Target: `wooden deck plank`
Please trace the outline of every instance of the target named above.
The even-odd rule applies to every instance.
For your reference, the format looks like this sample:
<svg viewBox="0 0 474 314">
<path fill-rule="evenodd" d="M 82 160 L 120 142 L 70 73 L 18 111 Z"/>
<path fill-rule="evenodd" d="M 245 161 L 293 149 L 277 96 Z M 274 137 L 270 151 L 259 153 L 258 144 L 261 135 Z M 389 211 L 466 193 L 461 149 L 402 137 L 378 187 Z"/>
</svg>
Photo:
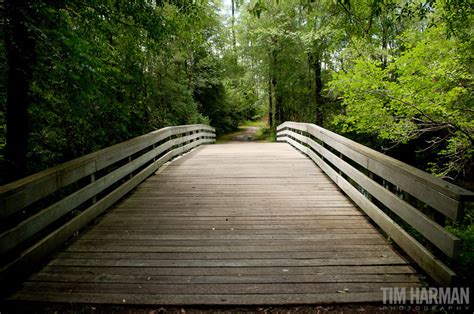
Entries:
<svg viewBox="0 0 474 314">
<path fill-rule="evenodd" d="M 108 221 L 100 225 L 101 229 L 96 232 L 118 229 L 124 231 L 128 227 L 137 232 L 144 230 L 153 230 L 167 232 L 179 232 L 183 231 L 194 232 L 200 230 L 212 230 L 216 231 L 220 230 L 235 231 L 272 232 L 279 233 L 287 231 L 291 231 L 295 232 L 299 231 L 318 232 L 330 229 L 333 230 L 341 229 L 345 230 L 350 229 L 366 229 L 373 230 L 370 225 L 363 220 L 352 220 L 349 222 L 342 220 L 328 220 L 321 222 L 309 223 L 305 224 L 269 225 L 256 222 L 252 224 L 237 224 L 233 223 L 223 224 L 219 224 L 220 221 L 214 221 L 185 226 L 177 223 L 177 221 L 168 221 L 168 224 L 163 224 L 165 220 L 154 220 L 154 222 L 159 222 L 161 225 L 152 225 L 148 219 L 143 219 L 140 221 Z"/>
<path fill-rule="evenodd" d="M 204 259 L 217 260 L 262 259 L 283 259 L 289 256 L 289 252 L 284 251 L 268 252 L 181 252 L 177 253 L 147 252 L 73 252 L 70 251 L 57 254 L 55 258 L 74 259 L 117 259 L 136 260 L 140 259 L 161 260 L 200 260 Z M 336 252 L 332 251 L 326 252 L 315 251 L 311 252 L 291 252 L 291 259 L 306 259 L 329 258 L 351 258 L 372 257 L 376 254 L 372 251 L 365 252 L 349 251 Z M 392 251 L 387 249 L 382 251 L 377 252 L 378 256 L 383 257 L 389 256 L 392 257 L 399 256 Z"/>
<path fill-rule="evenodd" d="M 77 274 L 65 273 L 50 273 L 43 272 L 32 277 L 30 286 L 34 288 L 34 282 L 55 282 L 53 283 L 67 282 L 74 285 L 78 283 L 129 283 L 138 284 L 142 283 L 151 284 L 234 284 L 270 284 L 293 283 L 371 283 L 406 283 L 410 282 L 420 284 L 418 275 L 402 274 L 391 275 L 383 274 L 370 274 L 358 275 L 346 274 L 342 275 L 336 274 L 303 275 L 291 274 L 284 276 L 280 274 L 276 275 L 261 275 L 257 274 L 249 275 L 220 276 L 172 275 L 167 276 L 142 274 L 138 275 L 122 274 L 109 274 L 103 273 L 97 274 L 81 273 Z"/>
<path fill-rule="evenodd" d="M 346 288 L 349 292 L 354 288 L 358 292 L 376 291 L 388 284 L 385 282 L 380 282 L 360 283 L 356 285 L 348 283 L 262 283 L 255 284 L 243 283 L 235 283 L 230 284 L 224 283 L 193 283 L 181 284 L 171 283 L 163 284 L 144 282 L 136 283 L 106 282 L 95 283 L 79 282 L 26 282 L 24 286 L 24 291 L 35 291 L 39 288 L 46 294 L 51 293 L 90 293 L 94 292 L 102 294 L 106 293 L 110 294 L 114 293 L 137 294 L 160 294 L 171 295 L 194 294 L 219 294 L 224 292 L 229 295 L 256 294 L 295 294 L 295 291 L 304 294 L 332 292 L 336 293 Z M 405 286 L 420 286 L 418 282 L 410 283 L 405 281 Z"/>
<path fill-rule="evenodd" d="M 332 239 L 310 240 L 245 240 L 241 241 L 229 240 L 159 240 L 147 239 L 149 240 L 138 239 L 83 239 L 80 243 L 84 244 L 105 246 L 114 245 L 124 245 L 128 246 L 132 245 L 139 246 L 150 246 L 154 245 L 169 246 L 227 246 L 231 247 L 264 246 L 281 246 L 286 245 L 290 246 L 295 245 L 311 245 L 315 246 L 328 245 L 339 245 L 343 244 L 354 245 L 375 245 L 386 244 L 387 242 L 381 238 L 361 239 L 356 239 L 350 238 L 348 239 Z"/>
<path fill-rule="evenodd" d="M 27 291 L 21 291 L 9 298 L 13 301 L 23 302 L 27 301 L 36 302 L 55 302 L 68 303 L 99 304 L 103 303 L 110 304 L 136 304 L 159 305 L 191 305 L 196 306 L 203 305 L 271 305 L 294 304 L 321 304 L 367 302 L 380 302 L 381 298 L 380 286 L 370 292 L 348 293 L 321 293 L 305 294 L 301 293 L 285 294 L 244 294 L 240 295 L 222 294 L 179 294 L 174 295 L 154 294 L 127 294 L 121 293 L 117 294 L 99 293 L 74 293 L 68 292 L 50 293 L 44 293 L 37 290 L 33 292 Z"/>
<path fill-rule="evenodd" d="M 151 252 L 172 252 L 179 253 L 183 252 L 187 253 L 196 252 L 200 253 L 239 252 L 286 252 L 290 253 L 297 252 L 344 252 L 348 251 L 361 252 L 377 252 L 387 250 L 386 243 L 375 245 L 331 245 L 325 244 L 316 246 L 311 244 L 301 245 L 268 245 L 264 244 L 259 246 L 254 245 L 232 246 L 220 246 L 216 245 L 202 246 L 165 246 L 149 245 L 145 246 L 131 245 L 123 245 L 113 244 L 105 246 L 98 246 L 94 243 L 82 244 L 73 244 L 65 249 L 64 252 Z"/>
<path fill-rule="evenodd" d="M 373 258 L 332 258 L 310 259 L 251 259 L 229 260 L 211 260 L 207 259 L 195 260 L 145 260 L 141 259 L 135 260 L 115 260 L 93 259 L 54 259 L 49 265 L 66 266 L 98 266 L 141 267 L 220 267 L 285 267 L 324 266 L 349 265 L 401 265 L 406 264 L 404 260 L 398 257 L 384 257 L 378 256 Z"/>
<path fill-rule="evenodd" d="M 228 228 L 210 227 L 198 229 L 185 230 L 181 229 L 166 229 L 162 230 L 158 229 L 142 229 L 141 226 L 136 226 L 130 230 L 121 228 L 118 231 L 117 228 L 109 228 L 112 226 L 105 226 L 100 230 L 89 232 L 90 235 L 100 236 L 102 235 L 106 236 L 119 235 L 141 236 L 158 235 L 167 236 L 176 235 L 197 236 L 201 235 L 210 236 L 234 235 L 238 236 L 251 235 L 277 236 L 286 235 L 303 235 L 326 234 L 377 234 L 376 230 L 369 228 L 324 228 L 296 229 L 296 230 L 287 228 L 279 229 L 264 229 L 260 230 L 252 229 L 240 229 Z"/>
<path fill-rule="evenodd" d="M 408 261 L 392 248 L 367 219 L 324 173 L 309 160 L 285 144 L 249 144 L 206 145 L 172 162 L 164 169 L 144 182 L 76 240 L 55 255 L 43 269 L 30 277 L 19 291 L 10 296 L 10 301 L 34 301 L 126 304 L 157 304 L 168 305 L 233 304 L 237 305 L 370 302 L 382 300 L 381 287 L 415 287 L 421 284 L 420 277 Z"/>
<path fill-rule="evenodd" d="M 102 266 L 96 267 L 72 266 L 59 266 L 47 265 L 37 275 L 45 274 L 78 275 L 115 275 L 146 276 L 192 276 L 193 281 L 196 277 L 211 276 L 226 276 L 241 277 L 242 275 L 249 276 L 262 276 L 266 275 L 270 276 L 274 275 L 282 278 L 286 278 L 290 275 L 312 276 L 323 275 L 352 276 L 363 275 L 379 275 L 386 276 L 403 274 L 408 275 L 416 275 L 415 269 L 408 265 L 372 265 L 350 266 L 325 266 L 303 267 L 289 267 L 285 268 L 279 267 L 255 267 L 251 268 L 235 267 L 225 267 L 213 268 L 211 273 L 208 268 L 200 267 L 187 267 L 179 268 L 155 267 L 139 268 Z"/>
</svg>

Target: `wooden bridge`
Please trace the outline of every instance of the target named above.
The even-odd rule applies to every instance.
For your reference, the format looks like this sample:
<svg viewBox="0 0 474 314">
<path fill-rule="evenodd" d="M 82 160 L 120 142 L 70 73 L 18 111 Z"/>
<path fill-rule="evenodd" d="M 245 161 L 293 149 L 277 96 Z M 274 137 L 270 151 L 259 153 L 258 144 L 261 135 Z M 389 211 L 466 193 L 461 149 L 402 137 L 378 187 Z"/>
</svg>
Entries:
<svg viewBox="0 0 474 314">
<path fill-rule="evenodd" d="M 287 143 L 239 143 L 208 145 L 214 142 L 214 128 L 197 125 L 165 128 L 83 157 L 0 188 L 1 224 L 0 244 L 1 264 L 0 277 L 4 304 L 27 301 L 126 304 L 197 305 L 313 304 L 382 301 L 384 287 L 419 287 L 428 279 L 443 285 L 451 285 L 456 275 L 445 264 L 458 256 L 458 239 L 442 227 L 446 219 L 455 220 L 461 218 L 463 204 L 473 200 L 473 194 L 315 125 L 287 122 L 278 127 L 278 141 Z M 417 231 L 417 239 L 404 230 L 408 225 Z"/>
</svg>

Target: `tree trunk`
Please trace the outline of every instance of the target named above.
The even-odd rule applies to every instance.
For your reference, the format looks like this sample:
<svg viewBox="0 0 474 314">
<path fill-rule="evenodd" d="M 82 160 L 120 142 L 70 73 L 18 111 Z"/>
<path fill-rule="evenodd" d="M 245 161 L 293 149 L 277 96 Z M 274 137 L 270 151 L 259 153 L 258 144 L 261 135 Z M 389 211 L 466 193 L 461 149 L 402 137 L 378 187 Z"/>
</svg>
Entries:
<svg viewBox="0 0 474 314">
<path fill-rule="evenodd" d="M 31 5 L 29 1 L 23 1 L 7 0 L 5 3 L 5 45 L 7 53 L 8 72 L 7 77 L 6 125 L 6 136 L 5 159 L 10 165 L 9 171 L 7 175 L 9 181 L 20 178 L 26 174 L 26 160 L 28 148 L 28 111 L 29 93 L 32 70 L 32 65 L 35 58 L 35 44 L 34 37 L 28 26 L 30 22 L 29 14 L 31 10 Z"/>
<path fill-rule="evenodd" d="M 388 33 L 387 28 L 383 22 L 382 27 L 382 44 L 381 42 L 382 48 L 382 54 L 381 59 L 382 65 L 382 69 L 384 69 L 387 67 L 388 59 Z"/>
<path fill-rule="evenodd" d="M 277 51 L 273 48 L 272 52 L 271 53 L 271 61 L 270 81 L 274 95 L 274 112 L 275 114 L 274 119 L 274 123 L 275 127 L 281 123 L 281 96 L 277 88 L 277 79 L 275 73 L 275 72 L 277 65 Z M 276 47 L 276 39 L 272 37 L 273 47 L 275 47 Z"/>
<path fill-rule="evenodd" d="M 268 94 L 269 98 L 268 109 L 268 117 L 269 125 L 270 129 L 273 129 L 273 105 L 272 86 L 272 80 L 270 77 L 268 80 Z"/>
<path fill-rule="evenodd" d="M 316 115 L 315 120 L 316 124 L 320 125 L 321 127 L 323 124 L 323 111 L 322 113 L 323 100 L 321 95 L 322 87 L 322 80 L 321 73 L 322 75 L 321 61 L 320 57 L 318 55 L 314 55 L 313 64 L 314 75 L 315 87 L 315 93 L 314 93 L 316 109 Z"/>
<path fill-rule="evenodd" d="M 307 85 L 308 95 L 308 104 L 314 103 L 313 102 L 313 98 L 314 100 L 313 93 L 314 93 L 313 88 L 313 77 L 312 73 L 313 63 L 313 58 L 311 53 L 308 53 L 307 58 L 308 56 L 308 80 Z"/>
<path fill-rule="evenodd" d="M 233 49 L 235 52 L 236 44 L 235 26 L 235 0 L 233 0 L 231 1 L 232 11 L 232 17 L 231 21 L 232 25 L 232 37 Z"/>
<path fill-rule="evenodd" d="M 282 105 L 283 104 L 281 92 L 280 93 L 276 87 L 275 89 L 275 110 L 276 116 L 275 121 L 276 119 L 276 125 L 278 125 L 284 122 L 284 115 Z M 276 83 L 274 83 L 275 85 L 273 86 L 276 86 Z"/>
</svg>

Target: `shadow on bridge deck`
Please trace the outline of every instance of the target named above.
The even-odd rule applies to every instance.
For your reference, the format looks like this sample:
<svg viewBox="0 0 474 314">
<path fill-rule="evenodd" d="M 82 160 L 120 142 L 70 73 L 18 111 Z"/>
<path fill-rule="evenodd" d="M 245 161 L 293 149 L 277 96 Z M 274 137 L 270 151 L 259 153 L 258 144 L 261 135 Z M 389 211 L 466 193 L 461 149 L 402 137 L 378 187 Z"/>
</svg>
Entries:
<svg viewBox="0 0 474 314">
<path fill-rule="evenodd" d="M 172 162 L 165 168 L 141 184 L 127 197 L 107 212 L 96 225 L 92 226 L 76 240 L 55 255 L 46 266 L 23 283 L 22 289 L 10 296 L 9 300 L 26 301 L 126 304 L 194 305 L 313 304 L 382 301 L 382 287 L 412 287 L 421 285 L 420 278 L 407 260 L 399 255 L 356 207 L 321 170 L 307 158 L 286 144 L 268 143 L 248 143 L 204 146 Z"/>
</svg>

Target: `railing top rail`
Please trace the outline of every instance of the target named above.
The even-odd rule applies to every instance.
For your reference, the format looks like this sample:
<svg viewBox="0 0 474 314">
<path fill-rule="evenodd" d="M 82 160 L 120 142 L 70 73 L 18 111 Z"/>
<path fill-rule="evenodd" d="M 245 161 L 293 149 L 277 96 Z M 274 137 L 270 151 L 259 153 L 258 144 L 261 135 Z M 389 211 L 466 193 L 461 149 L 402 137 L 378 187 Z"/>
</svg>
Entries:
<svg viewBox="0 0 474 314">
<path fill-rule="evenodd" d="M 463 201 L 472 201 L 474 193 L 444 181 L 429 174 L 323 128 L 313 124 L 290 122 L 285 122 L 277 128 L 277 139 L 288 143 L 314 161 L 353 201 L 361 209 L 396 243 L 422 268 L 439 283 L 450 286 L 456 275 L 442 260 L 456 260 L 460 251 L 460 239 L 453 235 L 441 225 L 432 209 L 455 221 L 462 217 Z M 412 228 L 417 231 L 417 239 L 411 232 Z M 417 201 L 407 195 L 413 196 Z M 429 205 L 431 209 L 424 206 Z"/>
<path fill-rule="evenodd" d="M 338 143 L 343 145 L 364 156 L 367 157 L 367 164 L 363 164 L 357 160 L 354 160 L 363 166 L 369 168 L 370 159 L 375 160 L 387 167 L 397 170 L 405 175 L 413 178 L 413 180 L 449 197 L 459 201 L 470 201 L 474 200 L 474 193 L 458 186 L 450 183 L 423 171 L 377 151 L 321 127 L 314 124 L 293 122 L 285 122 L 277 127 L 278 132 L 286 128 L 291 128 L 309 133 L 318 138 L 322 135 L 333 140 Z"/>
<path fill-rule="evenodd" d="M 64 163 L 2 186 L 0 186 L 0 206 L 2 209 L 0 216 L 7 216 L 18 209 L 27 206 L 37 200 L 60 189 L 76 181 L 81 178 L 91 174 L 112 164 L 170 136 L 194 131 L 205 130 L 215 133 L 215 129 L 207 125 L 199 124 L 188 125 L 165 127 L 111 146 Z M 27 194 L 29 197 L 22 197 Z"/>
<path fill-rule="evenodd" d="M 215 141 L 215 129 L 205 125 L 186 125 L 160 129 L 101 150 L 4 186 L 0 195 L 0 255 L 5 257 L 0 263 L 0 281 L 4 282 L 18 281 L 28 274 L 35 264 L 44 258 L 56 248 L 119 200 L 170 160 L 203 144 L 210 144 Z"/>
</svg>

